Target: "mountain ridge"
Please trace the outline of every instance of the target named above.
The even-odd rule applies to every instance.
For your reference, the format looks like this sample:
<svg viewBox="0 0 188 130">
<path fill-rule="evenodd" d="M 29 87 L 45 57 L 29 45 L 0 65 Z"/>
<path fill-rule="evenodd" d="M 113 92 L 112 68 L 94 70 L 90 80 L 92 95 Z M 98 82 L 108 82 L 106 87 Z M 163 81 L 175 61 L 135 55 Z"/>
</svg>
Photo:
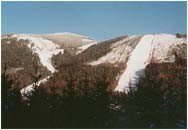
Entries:
<svg viewBox="0 0 188 130">
<path fill-rule="evenodd" d="M 124 69 L 121 70 L 121 74 L 119 74 L 118 83 L 116 87 L 115 91 L 127 91 L 129 90 L 125 87 L 131 82 L 136 85 L 136 79 L 138 78 L 136 75 L 137 71 L 141 69 L 142 70 L 151 62 L 157 63 L 166 62 L 174 62 L 174 56 L 171 51 L 174 49 L 180 52 L 183 50 L 177 50 L 175 46 L 182 46 L 182 44 L 187 44 L 185 36 L 182 39 L 181 35 L 178 36 L 170 34 L 163 33 L 155 34 L 139 35 L 127 36 L 122 36 L 108 40 L 100 42 L 93 40 L 85 36 L 82 36 L 78 34 L 66 33 L 55 33 L 53 34 L 39 34 L 35 35 L 25 34 L 14 34 L 3 36 L 2 35 L 2 39 L 10 37 L 19 40 L 29 40 L 29 44 L 26 44 L 33 52 L 38 54 L 41 63 L 52 73 L 53 73 L 59 70 L 51 63 L 55 61 L 53 57 L 60 53 L 59 58 L 55 58 L 56 62 L 55 63 L 59 62 L 59 64 L 66 62 L 62 58 L 66 49 L 66 53 L 71 53 L 69 54 L 73 56 L 71 58 L 67 57 L 74 64 L 80 63 L 89 65 L 94 66 L 102 64 L 109 64 L 118 65 L 122 64 Z M 67 35 L 72 41 L 76 40 L 69 37 L 79 37 L 83 38 L 80 44 L 76 46 L 60 46 L 63 45 L 53 41 L 57 38 Z M 142 62 L 143 67 L 134 69 L 137 65 L 135 64 L 141 65 L 141 61 Z M 147 41 L 147 36 L 151 37 L 151 40 Z M 143 49 L 148 45 L 150 45 L 148 49 Z M 5 42 L 9 45 L 9 40 Z M 143 58 L 147 59 L 144 61 L 142 61 Z M 136 51 L 139 46 L 141 48 Z M 131 55 L 137 54 L 137 56 L 133 56 Z M 133 59 L 134 63 L 129 59 Z M 147 56 L 142 54 L 147 53 Z M 72 51 L 76 51 L 73 54 Z M 58 64 L 55 66 L 59 66 Z"/>
</svg>

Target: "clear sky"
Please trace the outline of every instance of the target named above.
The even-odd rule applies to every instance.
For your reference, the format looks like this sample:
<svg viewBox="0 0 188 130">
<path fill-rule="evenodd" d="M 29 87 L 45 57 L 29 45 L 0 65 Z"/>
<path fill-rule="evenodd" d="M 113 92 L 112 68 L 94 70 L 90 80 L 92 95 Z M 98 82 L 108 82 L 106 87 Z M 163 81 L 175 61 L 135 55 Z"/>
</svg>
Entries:
<svg viewBox="0 0 188 130">
<path fill-rule="evenodd" d="M 9 33 L 36 33 L 38 34 L 64 32 L 69 32 L 76 33 L 89 36 L 98 40 L 102 40 L 117 37 L 115 36 L 127 35 L 153 33 L 170 33 L 174 34 L 178 32 L 181 33 L 186 33 L 187 31 L 186 22 L 187 24 L 187 15 L 186 2 L 2 2 L 2 34 Z"/>
</svg>

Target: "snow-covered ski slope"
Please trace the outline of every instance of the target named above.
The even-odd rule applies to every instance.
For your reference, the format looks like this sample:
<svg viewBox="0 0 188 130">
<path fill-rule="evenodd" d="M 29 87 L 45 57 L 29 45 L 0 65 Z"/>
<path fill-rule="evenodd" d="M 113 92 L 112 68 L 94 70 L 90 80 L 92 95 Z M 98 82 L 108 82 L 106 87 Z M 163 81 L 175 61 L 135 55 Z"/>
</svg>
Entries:
<svg viewBox="0 0 188 130">
<path fill-rule="evenodd" d="M 58 54 L 60 51 L 63 55 L 64 51 L 64 49 L 61 49 L 59 45 L 49 40 L 42 38 L 38 37 L 34 37 L 30 35 L 22 34 L 15 34 L 11 37 L 14 37 L 18 39 L 16 40 L 24 39 L 22 40 L 27 40 L 29 41 L 27 45 L 28 47 L 32 49 L 33 53 L 37 53 L 43 66 L 47 67 L 47 69 L 53 73 L 56 71 L 51 62 L 51 60 L 52 56 Z"/>
<path fill-rule="evenodd" d="M 151 53 L 153 37 L 155 37 L 152 35 L 145 35 L 140 41 L 136 47 L 132 52 L 127 63 L 127 67 L 121 76 L 119 80 L 118 85 L 115 90 L 118 91 L 127 91 L 128 88 L 129 90 L 129 85 L 130 81 L 134 83 L 138 79 L 139 75 L 139 73 L 137 72 L 144 70 L 146 65 L 150 62 L 149 61 Z"/>
<path fill-rule="evenodd" d="M 132 51 L 130 56 L 126 64 L 127 66 L 126 68 L 120 77 L 117 87 L 116 86 L 115 91 L 123 91 L 127 92 L 129 89 L 129 87 L 130 85 L 134 87 L 134 85 L 138 82 L 138 78 L 142 75 L 146 66 L 150 63 L 151 59 L 155 59 L 157 63 L 158 62 L 169 62 L 164 60 L 167 59 L 167 54 L 170 49 L 170 47 L 174 45 L 183 43 L 187 43 L 186 39 L 184 38 L 176 38 L 176 36 L 175 35 L 165 34 L 159 34 L 157 35 L 144 35 L 133 51 Z"/>
<path fill-rule="evenodd" d="M 27 40 L 29 41 L 27 45 L 28 47 L 32 49 L 33 53 L 37 53 L 43 66 L 47 67 L 48 70 L 52 72 L 50 73 L 54 73 L 56 70 L 53 66 L 51 60 L 52 56 L 57 54 L 61 52 L 62 54 L 64 53 L 64 49 L 61 49 L 59 45 L 49 40 L 39 37 L 34 37 L 30 35 L 22 34 L 15 34 L 11 37 L 17 38 L 17 40 L 23 39 L 21 40 Z M 30 94 L 33 90 L 34 84 L 32 84 L 25 87 L 20 91 L 23 96 L 26 94 Z M 45 77 L 47 78 L 41 79 L 41 80 L 37 82 L 37 85 L 41 85 L 39 84 L 46 82 L 48 80 L 49 76 Z"/>
</svg>

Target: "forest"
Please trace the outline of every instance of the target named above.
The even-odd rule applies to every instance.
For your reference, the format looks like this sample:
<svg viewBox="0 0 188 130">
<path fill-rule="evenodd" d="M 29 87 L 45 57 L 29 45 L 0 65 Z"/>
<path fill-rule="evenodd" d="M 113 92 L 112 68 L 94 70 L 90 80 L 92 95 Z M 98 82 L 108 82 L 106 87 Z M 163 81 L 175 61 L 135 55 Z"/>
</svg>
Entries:
<svg viewBox="0 0 188 130">
<path fill-rule="evenodd" d="M 186 128 L 187 117 L 186 98 L 187 100 L 186 75 L 187 69 L 186 60 L 180 57 L 176 57 L 175 63 L 152 63 L 147 66 L 145 72 L 145 76 L 140 77 L 138 84 L 134 87 L 130 86 L 130 91 L 127 93 L 121 92 L 114 92 L 112 89 L 115 83 L 115 75 L 119 73 L 120 69 L 110 64 L 104 64 L 96 66 L 92 66 L 83 64 L 72 64 L 70 61 L 60 65 L 60 71 L 55 73 L 49 80 L 47 83 L 38 85 L 34 84 L 35 88 L 31 96 L 27 96 L 27 100 L 24 100 L 20 93 L 18 84 L 15 83 L 7 74 L 5 69 L 1 76 L 2 82 L 2 128 Z"/>
</svg>

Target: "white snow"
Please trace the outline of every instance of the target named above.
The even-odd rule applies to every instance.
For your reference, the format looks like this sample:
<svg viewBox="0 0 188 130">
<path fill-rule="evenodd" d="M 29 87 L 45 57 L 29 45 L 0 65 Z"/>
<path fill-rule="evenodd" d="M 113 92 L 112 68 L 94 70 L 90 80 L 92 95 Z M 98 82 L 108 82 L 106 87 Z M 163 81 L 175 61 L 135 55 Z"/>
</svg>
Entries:
<svg viewBox="0 0 188 130">
<path fill-rule="evenodd" d="M 75 53 L 78 54 L 82 52 L 88 48 L 98 43 L 99 42 L 92 42 L 94 43 L 89 43 L 85 45 L 78 47 L 78 51 Z M 85 41 L 88 39 L 83 39 Z M 87 42 L 88 42 L 88 41 L 87 40 Z"/>
<path fill-rule="evenodd" d="M 56 33 L 48 34 L 42 34 L 45 35 L 52 35 L 57 36 L 58 35 L 62 36 L 62 35 L 66 36 L 70 36 L 73 37 L 71 36 L 78 37 L 86 37 L 84 36 L 79 34 L 68 32 L 64 32 L 62 33 L 61 31 L 60 33 Z"/>
<path fill-rule="evenodd" d="M 7 40 L 6 44 L 10 44 L 12 42 L 8 41 Z"/>
<path fill-rule="evenodd" d="M 165 34 L 160 34 L 156 35 L 144 35 L 140 41 L 137 45 L 135 49 L 132 51 L 127 63 L 127 67 L 123 73 L 120 77 L 117 87 L 116 86 L 115 91 L 123 91 L 127 92 L 129 89 L 130 84 L 133 88 L 137 82 L 139 77 L 144 74 L 144 70 L 147 65 L 151 62 L 151 59 L 154 59 L 156 63 L 157 62 L 169 62 L 169 60 L 167 61 L 164 60 L 167 58 L 167 54 L 170 49 L 170 46 L 177 44 L 186 43 L 186 39 L 184 38 L 176 38 L 176 36 L 175 35 Z"/>
<path fill-rule="evenodd" d="M 83 42 L 93 42 L 93 40 L 89 39 L 82 39 Z"/>
<path fill-rule="evenodd" d="M 34 90 L 33 86 L 34 88 L 34 83 L 30 85 L 29 85 L 26 87 L 25 87 L 22 89 L 20 91 L 23 97 L 25 94 L 32 94 L 30 93 Z M 48 76 L 43 79 L 37 82 L 36 85 L 40 85 L 40 84 L 45 82 L 49 80 L 48 79 L 51 77 L 49 76 Z"/>
<path fill-rule="evenodd" d="M 129 54 L 132 50 L 132 48 L 133 47 L 129 46 L 129 43 L 133 43 L 130 41 L 137 39 L 138 37 L 138 35 L 134 35 L 134 36 L 123 38 L 125 39 L 116 42 L 111 45 L 112 51 L 111 51 L 104 56 L 100 57 L 98 60 L 90 62 L 89 64 L 92 65 L 97 65 L 103 63 L 112 63 L 112 64 L 120 62 L 126 62 L 126 60 Z M 125 43 L 126 41 L 127 43 Z"/>
<path fill-rule="evenodd" d="M 47 67 L 47 69 L 53 73 L 56 71 L 51 62 L 51 60 L 52 56 L 59 53 L 59 52 L 64 53 L 64 49 L 60 49 L 60 46 L 57 44 L 56 44 L 49 40 L 39 37 L 34 37 L 30 35 L 23 34 L 19 34 L 19 35 L 14 34 L 12 37 L 16 37 L 18 41 L 19 40 L 21 39 L 25 40 L 29 40 L 29 44 L 28 42 L 27 46 L 32 49 L 33 52 L 38 54 L 41 62 L 43 66 Z"/>
<path fill-rule="evenodd" d="M 169 47 L 176 45 L 177 44 L 186 43 L 186 39 L 184 38 L 176 38 L 176 36 L 175 35 L 167 34 L 157 34 L 159 35 L 155 35 L 155 37 L 153 41 L 154 42 L 153 45 L 154 43 L 153 50 L 153 58 L 155 61 L 156 62 L 168 62 L 165 60 L 170 58 L 168 57 L 167 53 L 168 55 L 168 50 L 173 49 Z"/>
<path fill-rule="evenodd" d="M 145 35 L 140 41 L 138 44 L 132 52 L 127 63 L 127 67 L 121 76 L 119 80 L 118 85 L 115 90 L 116 91 L 125 91 L 129 90 L 129 85 L 131 80 L 131 84 L 136 82 L 138 78 L 139 74 L 138 75 L 139 71 L 143 71 L 148 63 L 150 57 L 150 53 L 152 48 L 152 41 L 154 36 L 152 35 Z"/>
</svg>

